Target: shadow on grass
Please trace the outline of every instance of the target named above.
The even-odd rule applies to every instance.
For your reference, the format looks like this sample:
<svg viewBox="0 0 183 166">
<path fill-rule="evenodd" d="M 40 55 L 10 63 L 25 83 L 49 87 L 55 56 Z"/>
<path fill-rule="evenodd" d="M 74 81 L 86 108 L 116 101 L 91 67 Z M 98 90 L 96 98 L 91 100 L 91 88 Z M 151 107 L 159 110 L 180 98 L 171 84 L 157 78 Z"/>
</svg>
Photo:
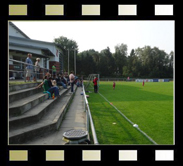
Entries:
<svg viewBox="0 0 183 166">
<path fill-rule="evenodd" d="M 92 114 L 96 128 L 97 135 L 100 142 L 100 144 L 146 144 L 152 144 L 151 142 L 140 133 L 128 122 L 117 112 L 113 109 L 111 111 L 111 107 L 109 104 L 101 103 L 100 102 L 100 107 L 104 109 L 100 110 L 96 110 L 99 105 L 92 107 Z"/>
<path fill-rule="evenodd" d="M 102 121 L 99 121 L 97 129 L 96 128 L 98 138 L 101 145 L 102 144 L 124 144 L 128 145 L 133 144 L 152 144 L 151 142 L 140 133 L 134 128 L 124 120 L 123 121 L 121 117 L 121 122 L 118 118 L 114 117 L 110 117 L 117 123 L 115 124 L 111 124 L 113 123 L 108 124 L 104 123 L 103 125 Z"/>
</svg>

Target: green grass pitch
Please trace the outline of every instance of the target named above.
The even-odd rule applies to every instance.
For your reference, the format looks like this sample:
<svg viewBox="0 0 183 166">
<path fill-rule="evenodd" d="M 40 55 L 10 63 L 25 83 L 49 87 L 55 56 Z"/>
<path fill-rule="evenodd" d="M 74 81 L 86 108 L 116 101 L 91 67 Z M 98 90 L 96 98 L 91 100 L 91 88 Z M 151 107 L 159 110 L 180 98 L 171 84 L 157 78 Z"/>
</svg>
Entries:
<svg viewBox="0 0 183 166">
<path fill-rule="evenodd" d="M 142 83 L 132 82 L 116 82 L 116 87 L 113 91 L 113 82 L 108 82 L 100 82 L 99 88 L 99 92 L 119 110 L 131 121 L 136 124 L 138 124 L 139 128 L 144 132 L 158 144 L 161 145 L 174 145 L 174 117 L 173 86 L 173 82 L 146 82 L 143 88 Z M 88 101 L 94 123 L 97 136 L 98 140 L 100 144 L 111 145 L 149 145 L 154 144 L 146 138 L 146 137 L 135 128 L 117 111 L 101 96 L 97 93 L 93 93 L 93 91 L 93 87 L 90 87 L 89 91 L 91 91 L 92 93 L 87 93 L 89 96 Z"/>
</svg>

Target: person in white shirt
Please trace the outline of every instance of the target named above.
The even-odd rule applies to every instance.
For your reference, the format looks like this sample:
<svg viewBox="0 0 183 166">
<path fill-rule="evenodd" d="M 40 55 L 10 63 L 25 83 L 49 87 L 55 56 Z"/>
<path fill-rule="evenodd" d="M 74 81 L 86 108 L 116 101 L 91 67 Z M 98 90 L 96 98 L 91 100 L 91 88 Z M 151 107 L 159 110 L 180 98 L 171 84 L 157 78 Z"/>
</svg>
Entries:
<svg viewBox="0 0 183 166">
<path fill-rule="evenodd" d="M 40 59 L 41 58 L 36 58 L 35 67 L 35 81 L 39 78 L 40 64 L 39 65 Z"/>
<path fill-rule="evenodd" d="M 73 71 L 71 71 L 69 77 L 71 88 L 71 93 L 73 93 L 74 85 L 74 81 L 75 75 L 74 77 Z"/>
</svg>

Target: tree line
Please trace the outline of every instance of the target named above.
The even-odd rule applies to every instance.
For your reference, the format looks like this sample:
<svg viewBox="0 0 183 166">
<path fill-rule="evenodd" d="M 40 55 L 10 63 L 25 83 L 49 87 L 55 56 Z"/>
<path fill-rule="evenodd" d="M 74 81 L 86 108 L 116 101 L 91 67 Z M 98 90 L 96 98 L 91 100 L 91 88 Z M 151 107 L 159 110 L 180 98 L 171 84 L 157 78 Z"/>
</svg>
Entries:
<svg viewBox="0 0 183 166">
<path fill-rule="evenodd" d="M 122 43 L 115 46 L 115 53 L 111 52 L 109 47 L 106 48 L 99 52 L 92 49 L 81 52 L 78 53 L 78 46 L 76 42 L 65 37 L 61 36 L 61 37 L 54 39 L 55 43 L 62 53 L 63 59 L 63 63 L 64 71 L 67 71 L 68 67 L 68 49 L 69 51 L 69 71 L 74 70 L 74 48 L 76 51 L 76 60 L 77 68 L 76 66 L 77 75 L 82 75 L 87 76 L 93 73 L 99 74 L 103 77 L 120 77 L 124 78 L 128 77 L 143 78 L 173 78 L 173 55 L 174 55 L 173 51 L 168 54 L 163 50 L 158 49 L 160 48 L 155 47 L 151 48 L 150 46 L 145 46 L 141 48 L 132 49 L 129 56 L 127 52 L 129 50 L 127 45 Z"/>
</svg>

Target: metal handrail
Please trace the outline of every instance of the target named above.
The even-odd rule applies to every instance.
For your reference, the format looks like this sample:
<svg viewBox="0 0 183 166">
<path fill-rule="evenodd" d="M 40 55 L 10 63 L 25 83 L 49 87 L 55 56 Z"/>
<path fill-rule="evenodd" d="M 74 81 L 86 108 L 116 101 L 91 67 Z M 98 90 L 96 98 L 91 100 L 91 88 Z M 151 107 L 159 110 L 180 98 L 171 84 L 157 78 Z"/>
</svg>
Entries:
<svg viewBox="0 0 183 166">
<path fill-rule="evenodd" d="M 91 126 L 92 136 L 93 136 L 94 144 L 97 145 L 99 144 L 95 130 L 94 124 L 92 118 L 89 106 L 88 101 L 86 97 L 86 95 L 84 85 L 83 86 L 83 93 L 84 99 L 87 109 L 84 110 L 87 110 L 87 114 L 89 117 L 90 122 Z M 88 123 L 87 125 L 89 125 Z"/>
<path fill-rule="evenodd" d="M 9 59 L 9 61 L 16 62 L 21 64 L 28 65 L 35 67 L 38 67 L 32 64 L 29 64 L 25 62 L 20 61 L 12 59 Z M 40 66 L 40 69 L 43 69 L 43 76 L 44 74 L 44 70 L 49 70 L 50 71 L 51 70 L 52 72 L 52 69 L 48 69 Z M 8 70 L 10 71 L 20 73 L 21 72 L 25 72 L 25 67 L 24 70 L 20 71 L 14 70 Z M 35 73 L 34 69 L 32 73 Z M 40 73 L 37 74 L 40 75 Z M 23 77 L 25 78 L 25 76 Z M 25 81 L 25 79 L 23 80 Z"/>
<path fill-rule="evenodd" d="M 37 66 L 30 64 L 29 64 L 25 62 L 15 60 L 11 59 L 8 60 L 11 61 L 21 63 L 26 65 L 30 65 L 36 67 L 37 67 Z M 53 69 L 49 69 L 42 67 L 40 67 L 42 69 L 51 70 Z"/>
</svg>

